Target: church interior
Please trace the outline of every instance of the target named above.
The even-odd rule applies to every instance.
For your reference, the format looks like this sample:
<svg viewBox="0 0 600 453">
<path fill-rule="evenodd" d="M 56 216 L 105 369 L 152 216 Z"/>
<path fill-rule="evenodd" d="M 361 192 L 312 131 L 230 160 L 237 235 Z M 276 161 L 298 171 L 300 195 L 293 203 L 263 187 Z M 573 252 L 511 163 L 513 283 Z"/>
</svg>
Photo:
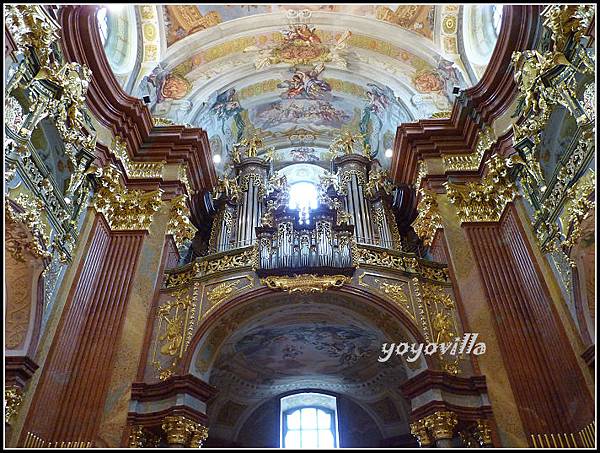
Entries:
<svg viewBox="0 0 600 453">
<path fill-rule="evenodd" d="M 4 6 L 4 304 L 5 448 L 595 448 L 595 179 L 596 103 L 595 5 L 583 4 L 343 4 L 13 4 Z"/>
</svg>

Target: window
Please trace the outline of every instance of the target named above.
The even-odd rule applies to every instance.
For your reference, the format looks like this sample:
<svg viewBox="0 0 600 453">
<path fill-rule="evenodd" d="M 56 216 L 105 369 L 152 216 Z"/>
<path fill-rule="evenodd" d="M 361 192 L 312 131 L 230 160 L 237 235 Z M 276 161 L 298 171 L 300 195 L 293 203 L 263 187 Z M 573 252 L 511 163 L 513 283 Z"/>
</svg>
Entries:
<svg viewBox="0 0 600 453">
<path fill-rule="evenodd" d="M 289 209 L 299 209 L 299 219 L 300 223 L 309 223 L 310 211 L 318 207 L 318 191 L 316 185 L 310 182 L 298 182 L 291 185 L 289 189 Z"/>
<path fill-rule="evenodd" d="M 98 24 L 100 32 L 101 41 L 103 46 L 105 45 L 108 37 L 108 17 L 107 13 L 108 11 L 106 7 L 98 9 L 97 18 Z"/>
<path fill-rule="evenodd" d="M 499 34 L 502 18 L 503 5 L 492 5 L 491 10 L 492 8 L 492 22 L 496 33 L 496 37 Z"/>
<path fill-rule="evenodd" d="M 336 397 L 317 393 L 302 393 L 281 398 L 282 418 L 281 448 L 338 448 Z"/>
</svg>

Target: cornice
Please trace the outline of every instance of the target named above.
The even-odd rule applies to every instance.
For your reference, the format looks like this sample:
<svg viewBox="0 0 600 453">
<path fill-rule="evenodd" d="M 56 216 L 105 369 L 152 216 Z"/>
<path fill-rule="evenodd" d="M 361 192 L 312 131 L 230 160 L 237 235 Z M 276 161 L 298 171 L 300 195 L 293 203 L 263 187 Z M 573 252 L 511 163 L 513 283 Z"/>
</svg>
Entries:
<svg viewBox="0 0 600 453">
<path fill-rule="evenodd" d="M 199 128 L 187 128 L 183 126 L 173 126 L 155 127 L 149 110 L 142 100 L 130 96 L 123 91 L 116 79 L 110 67 L 101 42 L 96 21 L 96 5 L 65 5 L 59 11 L 59 22 L 61 26 L 62 48 L 65 58 L 70 61 L 76 61 L 87 66 L 92 72 L 91 82 L 88 90 L 87 105 L 93 115 L 116 136 L 123 137 L 135 161 L 165 161 L 169 163 L 184 163 L 188 165 L 192 187 L 199 192 L 209 190 L 218 182 L 212 160 L 206 132 Z"/>
<path fill-rule="evenodd" d="M 489 125 L 509 108 L 516 94 L 516 87 L 511 66 L 511 57 L 514 51 L 532 48 L 538 33 L 541 9 L 540 5 L 512 5 L 504 7 L 504 17 L 497 44 L 485 73 L 480 81 L 474 86 L 464 91 L 454 104 L 450 118 L 421 120 L 417 122 L 402 124 L 397 130 L 394 146 L 394 156 L 391 166 L 391 176 L 397 184 L 413 185 L 417 174 L 417 161 L 427 157 L 440 157 L 442 153 L 451 154 L 467 154 L 473 151 L 477 141 L 477 136 L 485 124 Z"/>
<path fill-rule="evenodd" d="M 192 375 L 187 375 L 183 376 L 174 376 L 166 380 L 155 383 L 133 383 L 131 390 L 131 399 L 140 402 L 166 400 L 179 394 L 188 394 L 200 400 L 205 402 L 211 398 L 216 394 L 217 390 L 212 386 Z"/>
<path fill-rule="evenodd" d="M 463 377 L 453 375 L 440 371 L 430 370 L 426 370 L 406 381 L 400 386 L 402 393 L 407 399 L 411 399 L 431 389 L 438 389 L 455 394 L 462 395 L 480 395 L 487 392 L 486 379 L 483 375 L 479 376 Z"/>
</svg>

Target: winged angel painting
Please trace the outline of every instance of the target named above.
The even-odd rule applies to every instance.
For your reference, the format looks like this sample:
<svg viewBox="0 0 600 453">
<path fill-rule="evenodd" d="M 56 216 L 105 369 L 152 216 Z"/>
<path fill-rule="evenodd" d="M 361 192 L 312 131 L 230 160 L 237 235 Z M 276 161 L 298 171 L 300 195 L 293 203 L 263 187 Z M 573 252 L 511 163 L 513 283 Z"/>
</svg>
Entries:
<svg viewBox="0 0 600 453">
<path fill-rule="evenodd" d="M 293 65 L 304 65 L 328 62 L 344 68 L 347 66 L 347 41 L 351 35 L 350 31 L 344 32 L 335 42 L 323 43 L 315 28 L 305 23 L 290 25 L 288 30 L 282 30 L 283 41 L 265 48 L 254 46 L 247 47 L 243 52 L 256 54 L 255 65 L 257 70 L 274 64 L 285 63 Z"/>
</svg>

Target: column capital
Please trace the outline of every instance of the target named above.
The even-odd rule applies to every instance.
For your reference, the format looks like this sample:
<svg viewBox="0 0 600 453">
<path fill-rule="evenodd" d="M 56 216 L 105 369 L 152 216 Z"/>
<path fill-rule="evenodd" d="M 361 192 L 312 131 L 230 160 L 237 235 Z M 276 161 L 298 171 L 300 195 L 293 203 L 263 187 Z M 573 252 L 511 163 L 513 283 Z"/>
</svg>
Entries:
<svg viewBox="0 0 600 453">
<path fill-rule="evenodd" d="M 18 412 L 23 400 L 23 393 L 21 388 L 15 385 L 5 386 L 4 400 L 5 402 L 5 423 L 10 425 L 11 420 Z"/>
<path fill-rule="evenodd" d="M 431 440 L 429 436 L 428 432 L 425 426 L 424 419 L 422 419 L 410 424 L 411 434 L 417 438 L 420 447 L 427 447 L 431 445 Z"/>
<path fill-rule="evenodd" d="M 491 435 L 492 431 L 489 425 L 489 421 L 485 419 L 477 419 L 475 423 L 473 428 L 474 436 L 479 442 L 483 446 L 491 445 L 493 444 Z"/>
<path fill-rule="evenodd" d="M 428 416 L 423 420 L 426 428 L 432 435 L 435 442 L 443 439 L 452 439 L 455 426 L 459 423 L 456 414 L 450 411 L 438 411 L 433 414 Z"/>
<path fill-rule="evenodd" d="M 199 448 L 208 435 L 208 428 L 193 421 L 185 416 L 179 415 L 165 417 L 161 426 L 167 437 L 167 443 L 170 445 L 180 445 L 186 447 L 194 445 L 194 448 Z"/>
</svg>

